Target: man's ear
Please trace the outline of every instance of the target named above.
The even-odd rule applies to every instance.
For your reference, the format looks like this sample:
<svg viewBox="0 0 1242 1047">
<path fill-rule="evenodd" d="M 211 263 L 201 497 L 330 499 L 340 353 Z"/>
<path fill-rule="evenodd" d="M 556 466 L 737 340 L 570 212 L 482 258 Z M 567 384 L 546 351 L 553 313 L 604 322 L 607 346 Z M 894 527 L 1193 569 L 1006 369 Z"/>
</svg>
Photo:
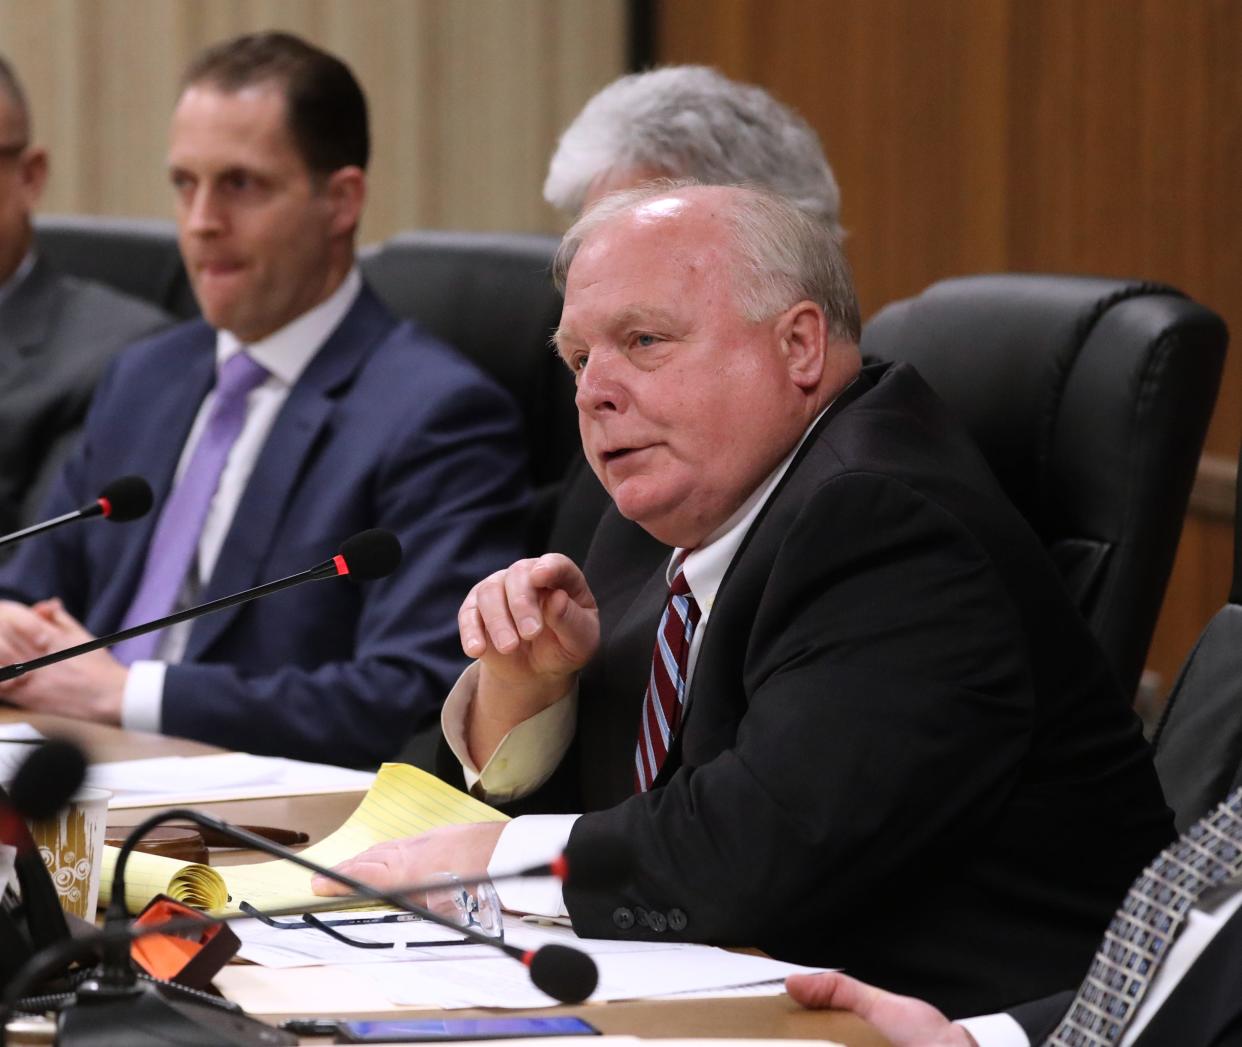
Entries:
<svg viewBox="0 0 1242 1047">
<path fill-rule="evenodd" d="M 353 235 L 359 226 L 366 198 L 366 174 L 361 168 L 351 165 L 336 170 L 328 178 L 325 188 L 325 194 L 333 212 L 332 231 L 335 235 Z"/>
<path fill-rule="evenodd" d="M 821 308 L 810 300 L 802 300 L 786 310 L 776 321 L 776 332 L 788 372 L 795 385 L 802 389 L 815 389 L 823 377 L 826 353 L 829 341 L 827 320 Z"/>
<path fill-rule="evenodd" d="M 21 190 L 24 195 L 28 209 L 33 210 L 41 198 L 48 178 L 48 157 L 46 149 L 35 146 L 27 149 L 21 156 L 19 174 Z"/>
</svg>

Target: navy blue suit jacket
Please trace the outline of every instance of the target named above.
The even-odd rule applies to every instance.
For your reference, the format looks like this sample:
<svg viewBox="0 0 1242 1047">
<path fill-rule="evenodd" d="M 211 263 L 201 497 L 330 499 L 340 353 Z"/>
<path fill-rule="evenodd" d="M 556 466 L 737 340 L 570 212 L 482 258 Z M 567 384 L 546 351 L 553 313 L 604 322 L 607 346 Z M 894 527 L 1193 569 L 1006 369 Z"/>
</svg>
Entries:
<svg viewBox="0 0 1242 1047">
<path fill-rule="evenodd" d="M 435 716 L 462 663 L 455 614 L 471 584 L 519 556 L 528 494 L 519 412 L 506 394 L 459 354 L 407 323 L 399 323 L 366 288 L 291 391 L 258 458 L 202 599 L 206 601 L 309 568 L 335 554 L 342 540 L 365 528 L 384 527 L 398 535 L 406 555 L 398 571 L 378 582 L 321 581 L 196 620 L 183 661 L 166 672 L 161 730 L 236 749 L 355 765 L 373 764 L 396 753 L 404 739 Z M 156 510 L 135 524 L 78 524 L 28 543 L 0 572 L 0 593 L 27 602 L 55 595 L 98 636 L 118 629 L 142 572 L 147 546 L 197 409 L 214 382 L 215 331 L 197 320 L 136 344 L 120 355 L 98 388 L 82 443 L 59 477 L 43 513 L 49 517 L 90 501 L 111 478 L 135 472 L 151 481 Z"/>
</svg>

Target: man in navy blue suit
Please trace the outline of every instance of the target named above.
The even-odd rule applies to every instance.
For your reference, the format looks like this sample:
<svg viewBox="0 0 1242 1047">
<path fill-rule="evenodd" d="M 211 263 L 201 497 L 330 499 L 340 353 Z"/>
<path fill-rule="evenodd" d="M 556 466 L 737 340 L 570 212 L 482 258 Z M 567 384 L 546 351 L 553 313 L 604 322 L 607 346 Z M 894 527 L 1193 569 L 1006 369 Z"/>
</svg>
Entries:
<svg viewBox="0 0 1242 1047">
<path fill-rule="evenodd" d="M 394 754 L 407 736 L 434 717 L 462 663 L 454 612 L 473 581 L 518 555 L 527 495 L 518 413 L 502 391 L 454 351 L 390 315 L 363 283 L 354 262 L 355 237 L 365 198 L 369 146 L 365 98 L 350 70 L 337 59 L 287 34 L 265 32 L 216 45 L 190 66 L 173 116 L 169 157 L 182 252 L 204 318 L 134 345 L 121 355 L 98 388 L 82 443 L 59 479 L 45 511 L 48 516 L 91 500 L 110 478 L 133 472 L 148 477 L 156 494 L 157 510 L 138 524 L 71 527 L 26 544 L 0 577 L 0 664 L 28 658 L 307 568 L 332 556 L 343 538 L 368 527 L 395 531 L 406 553 L 399 570 L 379 582 L 312 584 L 153 635 L 155 639 L 65 661 L 5 684 L 0 698 L 23 707 L 188 737 L 252 751 L 366 766 Z"/>
</svg>

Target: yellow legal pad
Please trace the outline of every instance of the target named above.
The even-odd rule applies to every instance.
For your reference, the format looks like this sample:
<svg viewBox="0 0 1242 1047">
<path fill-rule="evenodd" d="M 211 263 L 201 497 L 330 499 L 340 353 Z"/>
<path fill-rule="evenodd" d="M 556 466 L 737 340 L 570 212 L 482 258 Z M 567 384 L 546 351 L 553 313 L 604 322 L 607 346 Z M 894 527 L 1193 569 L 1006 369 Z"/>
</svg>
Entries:
<svg viewBox="0 0 1242 1047">
<path fill-rule="evenodd" d="M 339 830 L 300 854 L 322 865 L 332 866 L 377 843 L 413 835 L 444 825 L 507 820 L 505 815 L 418 768 L 403 764 L 384 764 L 356 811 Z M 286 860 L 270 860 L 254 864 L 214 867 L 139 852 L 131 853 L 126 866 L 126 904 L 131 912 L 138 911 L 160 892 L 191 906 L 222 914 L 236 912 L 243 899 L 262 910 L 293 908 L 324 900 L 311 891 L 311 873 Z M 108 903 L 118 849 L 104 847 L 100 904 Z"/>
</svg>

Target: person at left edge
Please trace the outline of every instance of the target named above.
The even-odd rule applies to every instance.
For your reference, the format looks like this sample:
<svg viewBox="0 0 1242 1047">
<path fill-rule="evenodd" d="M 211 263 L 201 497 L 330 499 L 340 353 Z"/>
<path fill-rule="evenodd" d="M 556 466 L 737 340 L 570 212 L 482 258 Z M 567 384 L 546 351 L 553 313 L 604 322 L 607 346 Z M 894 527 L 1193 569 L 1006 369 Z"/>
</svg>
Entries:
<svg viewBox="0 0 1242 1047">
<path fill-rule="evenodd" d="M 158 507 L 147 519 L 124 527 L 71 527 L 26 544 L 0 575 L 0 664 L 21 661 L 133 623 L 158 617 L 139 597 L 160 579 L 159 522 L 191 475 L 217 392 L 217 369 L 243 350 L 269 373 L 245 396 L 244 421 L 222 469 L 173 605 L 186 607 L 305 569 L 333 555 L 342 539 L 367 527 L 386 527 L 398 536 L 406 556 L 393 576 L 362 586 L 320 582 L 164 631 L 149 654 L 100 651 L 29 674 L 5 685 L 0 697 L 23 707 L 186 737 L 249 751 L 364 766 L 393 755 L 410 733 L 433 718 L 463 663 L 455 628 L 455 609 L 475 579 L 517 555 L 528 496 L 517 409 L 500 389 L 447 346 L 391 316 L 360 279 L 353 247 L 365 197 L 368 139 L 365 97 L 341 61 L 286 33 L 263 33 L 223 42 L 202 54 L 188 69 L 172 119 L 169 162 L 182 254 L 204 317 L 123 351 L 98 388 L 80 448 L 64 468 L 44 509 L 49 516 L 84 503 L 111 477 L 135 472 L 150 479 Z"/>
</svg>

